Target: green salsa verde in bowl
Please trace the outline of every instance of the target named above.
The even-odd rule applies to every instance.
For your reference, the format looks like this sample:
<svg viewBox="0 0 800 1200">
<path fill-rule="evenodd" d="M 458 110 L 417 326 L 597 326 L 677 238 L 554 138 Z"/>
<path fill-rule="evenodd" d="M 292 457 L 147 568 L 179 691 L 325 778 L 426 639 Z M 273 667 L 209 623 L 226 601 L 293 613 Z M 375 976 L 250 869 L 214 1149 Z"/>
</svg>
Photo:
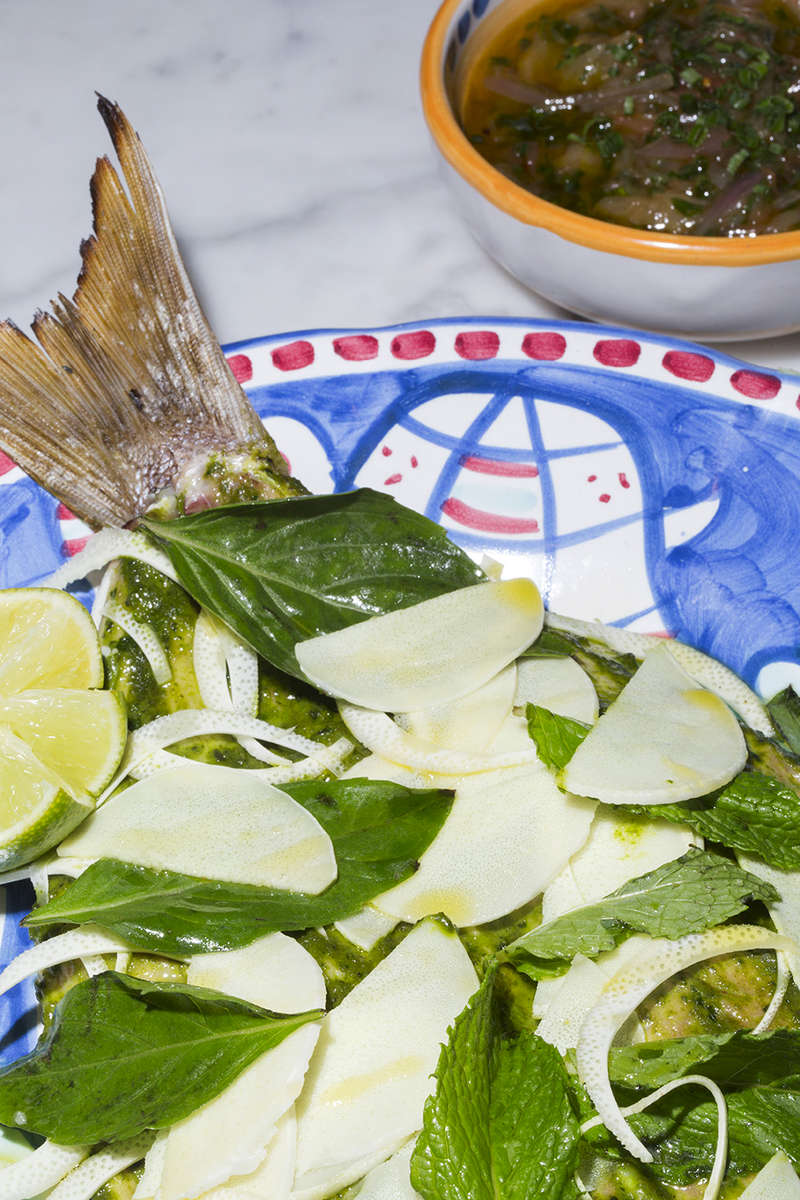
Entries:
<svg viewBox="0 0 800 1200">
<path fill-rule="evenodd" d="M 741 237 L 795 230 L 800 224 L 800 19 L 790 7 L 761 0 L 744 3 L 703 3 L 698 0 L 669 0 L 656 4 L 635 0 L 628 3 L 590 3 L 546 13 L 526 12 L 491 41 L 471 73 L 462 102 L 461 121 L 472 145 L 512 181 L 549 201 L 582 214 L 638 228 L 668 233 Z"/>
<path fill-rule="evenodd" d="M 423 110 L 455 208 L 486 251 L 530 289 L 571 311 L 593 319 L 711 342 L 776 335 L 800 329 L 800 317 L 791 302 L 800 285 L 800 192 L 797 185 L 800 22 L 795 8 L 760 0 L 745 5 L 679 0 L 584 3 L 532 0 L 443 0 L 423 46 L 420 75 Z"/>
</svg>

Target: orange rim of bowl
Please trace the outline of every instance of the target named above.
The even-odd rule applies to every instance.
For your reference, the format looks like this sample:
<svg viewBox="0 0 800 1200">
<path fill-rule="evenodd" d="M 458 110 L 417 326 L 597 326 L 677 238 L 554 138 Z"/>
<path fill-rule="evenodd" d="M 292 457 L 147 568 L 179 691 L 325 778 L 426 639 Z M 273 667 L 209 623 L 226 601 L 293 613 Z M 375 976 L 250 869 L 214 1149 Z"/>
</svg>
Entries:
<svg viewBox="0 0 800 1200">
<path fill-rule="evenodd" d="M 424 116 L 439 151 L 460 176 L 498 208 L 522 223 L 547 230 L 567 240 L 598 251 L 651 261 L 690 265 L 723 266 L 752 266 L 800 258 L 800 231 L 760 235 L 747 239 L 671 235 L 625 227 L 587 217 L 545 201 L 512 182 L 488 163 L 472 146 L 455 118 L 444 84 L 444 67 L 447 35 L 462 0 L 444 0 L 431 24 L 423 47 L 420 71 L 420 85 Z"/>
</svg>

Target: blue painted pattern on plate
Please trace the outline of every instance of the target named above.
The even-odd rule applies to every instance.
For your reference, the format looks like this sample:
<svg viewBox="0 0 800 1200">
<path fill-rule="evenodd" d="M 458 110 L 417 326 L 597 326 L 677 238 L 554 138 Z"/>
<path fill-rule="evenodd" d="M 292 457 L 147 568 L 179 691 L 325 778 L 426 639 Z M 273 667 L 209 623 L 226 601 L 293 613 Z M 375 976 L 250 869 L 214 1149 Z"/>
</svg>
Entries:
<svg viewBox="0 0 800 1200">
<path fill-rule="evenodd" d="M 763 375 L 719 354 L 664 338 L 580 324 L 469 319 L 416 326 L 367 331 L 320 331 L 254 340 L 231 347 L 232 365 L 299 475 L 316 491 L 368 485 L 385 490 L 444 524 L 454 539 L 478 556 L 486 552 L 500 559 L 511 574 L 532 573 L 552 608 L 652 632 L 668 631 L 721 658 L 752 684 L 800 677 L 800 565 L 794 548 L 800 521 L 800 436 L 796 379 Z M 0 476 L 0 585 L 36 584 L 82 543 L 88 530 L 14 467 Z M 1 999 L 1 1063 L 30 1047 L 33 1031 L 26 1023 L 32 992 L 28 985 Z M 0 964 L 9 961 L 28 941 L 17 925 L 30 894 L 16 885 L 7 890 L 7 915 L 0 929 Z"/>
</svg>

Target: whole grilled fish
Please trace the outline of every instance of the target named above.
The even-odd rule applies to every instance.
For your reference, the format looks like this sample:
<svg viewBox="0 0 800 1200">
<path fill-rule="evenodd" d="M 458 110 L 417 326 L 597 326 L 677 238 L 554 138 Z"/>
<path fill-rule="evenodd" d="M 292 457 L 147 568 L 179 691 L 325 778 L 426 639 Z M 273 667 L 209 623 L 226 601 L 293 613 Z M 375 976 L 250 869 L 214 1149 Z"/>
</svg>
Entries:
<svg viewBox="0 0 800 1200">
<path fill-rule="evenodd" d="M 247 497 L 273 498 L 304 492 L 302 486 L 287 475 L 285 463 L 232 373 L 202 311 L 180 257 L 160 189 L 139 138 L 118 105 L 100 96 L 97 105 L 114 143 L 128 192 L 107 156 L 99 158 L 91 182 L 94 234 L 81 244 L 82 267 L 73 299 L 60 295 L 49 312 L 37 312 L 32 323 L 36 343 L 10 321 L 0 322 L 0 446 L 32 477 L 92 526 L 129 524 L 165 491 L 190 507 L 210 506 L 216 500 L 203 475 L 210 456 L 222 461 L 230 478 L 247 484 Z"/>
</svg>

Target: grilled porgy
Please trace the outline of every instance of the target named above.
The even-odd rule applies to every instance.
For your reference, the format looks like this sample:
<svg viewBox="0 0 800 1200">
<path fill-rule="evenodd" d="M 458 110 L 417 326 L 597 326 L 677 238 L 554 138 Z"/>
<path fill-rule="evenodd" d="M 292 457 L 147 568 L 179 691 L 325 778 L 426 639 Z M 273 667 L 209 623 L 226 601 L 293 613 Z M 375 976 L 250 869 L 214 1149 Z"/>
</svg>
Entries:
<svg viewBox="0 0 800 1200">
<path fill-rule="evenodd" d="M 0 445 L 27 473 L 92 526 L 129 524 L 166 490 L 191 499 L 194 508 L 215 503 L 199 483 L 210 456 L 221 457 L 231 476 L 247 482 L 249 499 L 255 493 L 266 499 L 301 493 L 302 486 L 287 476 L 286 465 L 230 370 L 201 309 L 179 255 L 160 188 L 137 134 L 117 105 L 101 97 L 97 105 L 113 140 L 128 191 L 108 157 L 99 158 L 91 183 L 94 233 L 81 245 L 82 267 L 73 299 L 59 295 L 50 312 L 38 312 L 33 321 L 34 342 L 9 321 L 0 323 Z"/>
</svg>

